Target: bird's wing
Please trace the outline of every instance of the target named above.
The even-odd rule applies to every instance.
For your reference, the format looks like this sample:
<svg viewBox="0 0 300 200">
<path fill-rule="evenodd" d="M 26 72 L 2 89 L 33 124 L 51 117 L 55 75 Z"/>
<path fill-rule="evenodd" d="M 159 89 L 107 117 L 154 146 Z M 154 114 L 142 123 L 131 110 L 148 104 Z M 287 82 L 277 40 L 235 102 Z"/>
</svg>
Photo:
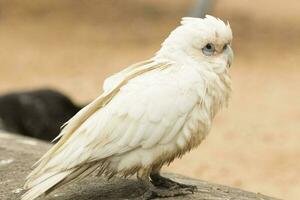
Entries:
<svg viewBox="0 0 300 200">
<path fill-rule="evenodd" d="M 87 175 L 95 166 L 90 164 L 114 155 L 119 155 L 139 147 L 147 149 L 159 144 L 165 144 L 171 141 L 182 127 L 186 119 L 188 112 L 192 110 L 197 101 L 197 94 L 190 92 L 186 92 L 176 86 L 176 80 L 171 80 L 167 83 L 160 81 L 160 77 L 154 75 L 162 73 L 154 73 L 170 65 L 168 63 L 162 64 L 146 62 L 147 64 L 136 67 L 123 74 L 118 84 L 115 85 L 73 117 L 62 131 L 62 137 L 59 142 L 42 157 L 37 168 L 29 175 L 26 184 L 27 188 L 35 188 L 53 178 L 53 184 L 47 185 L 50 189 L 64 180 L 68 180 L 76 179 L 77 176 Z M 66 179 L 68 176 L 73 178 Z"/>
<path fill-rule="evenodd" d="M 60 139 L 58 143 L 51 148 L 41 159 L 34 164 L 34 166 L 42 166 L 46 161 L 52 157 L 51 155 L 56 151 L 72 136 L 76 129 L 80 127 L 90 116 L 98 110 L 103 107 L 117 94 L 121 87 L 127 83 L 128 81 L 137 76 L 155 69 L 163 69 L 169 66 L 171 63 L 163 62 L 156 62 L 151 59 L 130 66 L 117 74 L 117 80 L 115 75 L 113 75 L 111 80 L 112 84 L 109 84 L 103 94 L 101 95 L 89 104 L 82 109 L 74 116 L 70 120 L 64 124 L 61 133 L 53 141 Z"/>
</svg>

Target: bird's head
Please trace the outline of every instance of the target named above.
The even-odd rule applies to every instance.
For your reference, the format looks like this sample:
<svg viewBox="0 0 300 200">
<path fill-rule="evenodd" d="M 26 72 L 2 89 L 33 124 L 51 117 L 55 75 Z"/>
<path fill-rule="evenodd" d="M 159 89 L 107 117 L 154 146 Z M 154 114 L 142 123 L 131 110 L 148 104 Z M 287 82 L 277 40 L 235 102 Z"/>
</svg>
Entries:
<svg viewBox="0 0 300 200">
<path fill-rule="evenodd" d="M 163 42 L 161 50 L 157 54 L 157 56 L 162 56 L 176 61 L 183 62 L 187 60 L 191 60 L 201 64 L 202 67 L 206 67 L 209 70 L 216 70 L 223 71 L 229 68 L 231 64 L 233 57 L 233 52 L 231 48 L 232 32 L 229 23 L 225 24 L 224 22 L 217 18 L 208 15 L 204 18 L 196 18 L 186 17 L 181 20 L 181 25 L 171 32 L 168 38 Z"/>
</svg>

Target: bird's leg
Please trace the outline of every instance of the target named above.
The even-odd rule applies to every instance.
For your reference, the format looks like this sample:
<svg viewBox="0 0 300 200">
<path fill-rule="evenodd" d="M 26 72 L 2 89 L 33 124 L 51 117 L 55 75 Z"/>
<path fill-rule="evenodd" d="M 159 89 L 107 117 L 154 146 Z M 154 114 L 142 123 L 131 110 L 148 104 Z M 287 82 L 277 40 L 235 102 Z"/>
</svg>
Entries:
<svg viewBox="0 0 300 200">
<path fill-rule="evenodd" d="M 178 183 L 177 183 L 168 179 L 164 178 L 160 176 L 162 179 L 158 178 L 161 180 L 164 180 L 160 182 L 169 182 L 170 184 L 166 184 L 169 186 L 171 185 L 171 181 L 173 183 L 171 187 L 162 187 L 162 185 L 155 185 L 153 181 L 150 180 L 150 170 L 140 170 L 137 175 L 138 179 L 142 184 L 146 190 L 142 198 L 143 199 L 147 200 L 152 199 L 158 197 L 171 197 L 183 195 L 186 195 L 195 191 L 195 186 L 191 187 L 192 186 L 188 186 L 184 187 L 182 183 L 180 187 L 179 188 Z M 170 182 L 168 181 L 163 181 L 166 180 L 170 180 Z"/>
<path fill-rule="evenodd" d="M 151 183 L 157 187 L 161 188 L 176 189 L 185 189 L 188 191 L 192 192 L 192 193 L 197 190 L 197 187 L 193 185 L 188 185 L 176 182 L 168 178 L 161 176 L 159 170 L 155 170 L 150 173 Z"/>
</svg>

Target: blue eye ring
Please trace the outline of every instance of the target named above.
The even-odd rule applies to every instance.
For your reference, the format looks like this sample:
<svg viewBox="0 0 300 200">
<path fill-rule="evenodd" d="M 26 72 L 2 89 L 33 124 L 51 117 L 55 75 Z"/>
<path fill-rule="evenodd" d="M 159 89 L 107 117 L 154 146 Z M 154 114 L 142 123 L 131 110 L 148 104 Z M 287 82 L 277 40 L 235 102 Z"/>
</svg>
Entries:
<svg viewBox="0 0 300 200">
<path fill-rule="evenodd" d="M 203 54 L 207 56 L 210 56 L 214 54 L 215 52 L 215 46 L 211 43 L 207 43 L 202 49 Z"/>
</svg>

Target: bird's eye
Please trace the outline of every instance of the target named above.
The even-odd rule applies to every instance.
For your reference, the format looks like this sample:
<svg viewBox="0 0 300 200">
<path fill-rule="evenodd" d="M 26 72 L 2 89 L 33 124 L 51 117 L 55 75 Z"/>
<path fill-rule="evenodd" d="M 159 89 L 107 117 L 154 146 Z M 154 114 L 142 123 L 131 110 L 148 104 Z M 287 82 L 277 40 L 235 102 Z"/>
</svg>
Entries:
<svg viewBox="0 0 300 200">
<path fill-rule="evenodd" d="M 227 49 L 228 48 L 228 44 L 225 44 L 223 47 L 223 51 Z"/>
<path fill-rule="evenodd" d="M 203 54 L 207 56 L 209 56 L 213 55 L 215 51 L 215 46 L 211 43 L 209 43 L 205 45 L 202 49 Z"/>
</svg>

